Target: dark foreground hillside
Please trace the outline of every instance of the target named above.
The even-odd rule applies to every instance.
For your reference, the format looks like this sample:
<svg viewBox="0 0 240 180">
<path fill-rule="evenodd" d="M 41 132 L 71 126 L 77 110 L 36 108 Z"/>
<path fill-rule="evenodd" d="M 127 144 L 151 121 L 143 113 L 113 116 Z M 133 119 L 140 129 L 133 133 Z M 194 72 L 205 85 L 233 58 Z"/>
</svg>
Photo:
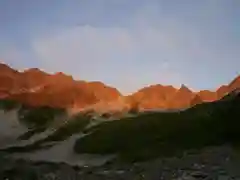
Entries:
<svg viewBox="0 0 240 180">
<path fill-rule="evenodd" d="M 197 105 L 185 111 L 169 113 L 157 113 L 145 114 L 140 116 L 128 118 L 120 121 L 114 121 L 102 123 L 98 126 L 91 129 L 89 135 L 82 138 L 77 141 L 74 148 L 77 153 L 95 153 L 99 154 L 114 153 L 118 153 L 120 157 L 126 160 L 134 161 L 147 159 L 163 155 L 171 155 L 186 149 L 196 148 L 200 148 L 211 145 L 234 144 L 239 143 L 240 127 L 240 93 L 236 90 L 218 101 Z"/>
<path fill-rule="evenodd" d="M 144 162 L 128 164 L 115 162 L 109 163 L 102 166 L 92 167 L 87 166 L 83 167 L 71 166 L 65 163 L 34 162 L 22 160 L 18 160 L 6 158 L 0 158 L 0 179 L 3 180 L 74 180 L 240 180 L 240 161 L 239 152 L 237 152 L 228 146 L 221 146 L 219 147 L 209 147 L 205 149 L 187 151 L 180 156 L 176 156 L 169 158 L 162 158 Z"/>
</svg>

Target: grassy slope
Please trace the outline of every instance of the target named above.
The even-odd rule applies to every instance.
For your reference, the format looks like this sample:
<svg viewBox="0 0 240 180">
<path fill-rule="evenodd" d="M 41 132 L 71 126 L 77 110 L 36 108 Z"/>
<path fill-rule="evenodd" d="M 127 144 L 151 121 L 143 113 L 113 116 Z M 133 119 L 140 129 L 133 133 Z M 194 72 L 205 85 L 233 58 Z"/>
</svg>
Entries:
<svg viewBox="0 0 240 180">
<path fill-rule="evenodd" d="M 237 142 L 240 134 L 240 120 L 239 122 L 240 113 L 239 109 L 240 105 L 240 98 L 238 97 L 232 99 L 230 98 L 226 100 L 217 102 L 200 104 L 183 112 L 177 113 L 160 113 L 146 114 L 138 117 L 130 118 L 120 121 L 106 122 L 92 129 L 92 134 L 89 135 L 77 141 L 74 148 L 77 153 L 98 153 L 102 154 L 111 153 L 119 153 L 120 156 L 128 160 L 143 160 L 164 154 L 164 155 L 190 148 L 200 148 L 207 145 L 212 145 Z"/>
<path fill-rule="evenodd" d="M 14 101 L 5 99 L 0 99 L 0 109 L 4 110 L 5 111 L 9 111 L 14 109 L 20 106 L 20 104 Z"/>
<path fill-rule="evenodd" d="M 24 124 L 30 129 L 34 129 L 38 128 L 47 127 L 54 121 L 56 117 L 59 117 L 66 114 L 66 111 L 63 109 L 59 109 L 48 107 L 30 107 L 22 105 L 19 109 L 18 112 L 18 117 L 20 122 Z"/>
</svg>

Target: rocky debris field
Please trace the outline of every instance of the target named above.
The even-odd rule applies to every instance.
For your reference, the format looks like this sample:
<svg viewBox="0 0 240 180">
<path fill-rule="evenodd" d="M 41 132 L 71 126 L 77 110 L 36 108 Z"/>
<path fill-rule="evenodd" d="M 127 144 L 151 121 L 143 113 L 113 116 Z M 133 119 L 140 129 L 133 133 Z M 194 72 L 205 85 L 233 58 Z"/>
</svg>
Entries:
<svg viewBox="0 0 240 180">
<path fill-rule="evenodd" d="M 211 180 L 240 180 L 240 157 L 237 151 L 228 146 L 223 146 L 219 147 L 210 147 L 200 150 L 193 150 L 185 152 L 183 155 L 172 157 L 156 159 L 151 161 L 128 164 L 114 161 L 98 167 L 76 167 L 70 166 L 64 163 L 33 162 L 22 160 L 18 160 L 2 155 L 0 161 L 0 179 L 3 180 L 145 180 Z"/>
</svg>

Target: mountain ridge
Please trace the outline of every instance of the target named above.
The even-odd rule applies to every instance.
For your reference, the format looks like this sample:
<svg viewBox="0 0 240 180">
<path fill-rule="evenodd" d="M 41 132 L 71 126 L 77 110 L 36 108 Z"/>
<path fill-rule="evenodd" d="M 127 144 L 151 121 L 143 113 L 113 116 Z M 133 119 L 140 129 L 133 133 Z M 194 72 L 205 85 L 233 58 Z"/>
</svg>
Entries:
<svg viewBox="0 0 240 180">
<path fill-rule="evenodd" d="M 70 75 L 60 72 L 49 74 L 37 68 L 32 68 L 21 71 L 16 70 L 4 63 L 0 63 L 0 98 L 4 99 L 5 98 L 14 100 L 34 106 L 48 106 L 66 108 L 75 108 L 81 110 L 85 109 L 89 107 L 96 109 L 102 106 L 100 109 L 106 109 L 107 112 L 109 104 L 119 106 L 114 111 L 125 109 L 137 108 L 138 110 L 155 109 L 174 109 L 187 108 L 199 103 L 215 101 L 221 98 L 226 94 L 240 87 L 240 76 L 238 76 L 227 85 L 222 85 L 215 90 L 217 91 L 203 90 L 195 92 L 183 84 L 180 88 L 176 88 L 170 85 L 155 84 L 144 87 L 133 93 L 125 96 L 115 88 L 107 85 L 99 81 L 92 81 L 88 82 L 83 80 L 76 80 Z"/>
</svg>

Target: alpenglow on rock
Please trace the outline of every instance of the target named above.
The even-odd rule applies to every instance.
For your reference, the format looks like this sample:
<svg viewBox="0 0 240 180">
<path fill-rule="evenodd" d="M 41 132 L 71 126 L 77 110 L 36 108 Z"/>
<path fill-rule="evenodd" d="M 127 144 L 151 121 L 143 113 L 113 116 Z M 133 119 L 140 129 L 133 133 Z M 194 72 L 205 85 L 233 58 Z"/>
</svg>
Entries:
<svg viewBox="0 0 240 180">
<path fill-rule="evenodd" d="M 123 96 L 116 88 L 108 86 L 100 82 L 87 82 L 83 80 L 74 80 L 72 76 L 66 75 L 62 72 L 58 72 L 54 74 L 49 74 L 36 68 L 27 69 L 21 72 L 13 69 L 5 64 L 0 64 L 0 99 L 9 99 L 18 101 L 22 103 L 34 106 L 48 106 L 52 107 L 72 109 L 72 111 L 80 111 L 86 109 L 92 109 L 98 111 L 104 111 L 121 110 L 125 111 L 126 109 L 130 110 L 136 107 L 140 110 L 163 109 L 185 109 L 199 103 L 216 101 L 235 89 L 240 87 L 240 76 L 234 79 L 230 84 L 219 87 L 216 91 L 202 90 L 198 92 L 193 91 L 184 85 L 179 88 L 175 88 L 171 85 L 166 86 L 159 84 L 147 86 L 128 96 Z"/>
</svg>

